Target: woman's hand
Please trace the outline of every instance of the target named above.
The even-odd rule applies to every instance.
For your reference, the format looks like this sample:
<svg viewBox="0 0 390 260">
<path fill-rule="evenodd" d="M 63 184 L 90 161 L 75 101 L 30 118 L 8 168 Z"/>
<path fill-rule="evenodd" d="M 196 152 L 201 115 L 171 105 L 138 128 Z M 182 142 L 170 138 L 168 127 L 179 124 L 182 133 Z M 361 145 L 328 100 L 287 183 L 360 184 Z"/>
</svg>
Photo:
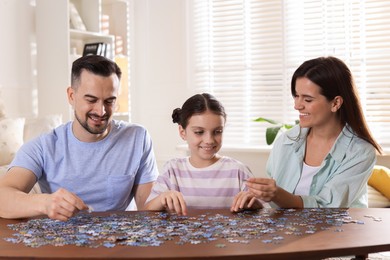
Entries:
<svg viewBox="0 0 390 260">
<path fill-rule="evenodd" d="M 264 201 L 267 202 L 273 201 L 276 196 L 276 195 L 278 188 L 277 188 L 275 180 L 270 178 L 249 178 L 247 181 L 246 185 L 249 189 L 249 192 L 253 194 L 255 197 Z"/>
</svg>

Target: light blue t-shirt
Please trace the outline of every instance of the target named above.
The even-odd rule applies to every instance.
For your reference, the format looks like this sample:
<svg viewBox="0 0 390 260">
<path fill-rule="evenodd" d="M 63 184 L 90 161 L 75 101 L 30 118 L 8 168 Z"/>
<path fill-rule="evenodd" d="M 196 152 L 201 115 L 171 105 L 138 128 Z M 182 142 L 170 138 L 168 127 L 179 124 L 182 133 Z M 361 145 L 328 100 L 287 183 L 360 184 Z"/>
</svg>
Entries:
<svg viewBox="0 0 390 260">
<path fill-rule="evenodd" d="M 371 144 L 356 136 L 348 126 L 345 126 L 328 154 L 325 158 L 316 174 L 313 177 L 310 187 L 309 195 L 301 195 L 305 208 L 328 207 L 342 207 L 346 208 L 351 207 L 368 207 L 367 190 L 367 182 L 370 176 L 376 161 L 376 154 L 375 149 Z M 278 186 L 293 194 L 301 177 L 306 145 L 306 137 L 309 129 L 296 126 L 282 135 L 276 140 L 267 163 L 267 172 L 276 182 Z"/>
<path fill-rule="evenodd" d="M 10 167 L 16 166 L 26 168 L 34 172 L 43 193 L 52 193 L 62 187 L 76 194 L 87 204 L 93 207 L 95 211 L 125 210 L 133 197 L 132 189 L 134 185 L 142 184 L 155 181 L 158 175 L 151 139 L 146 129 L 139 125 L 113 120 L 109 134 L 102 140 L 95 142 L 81 142 L 72 133 L 72 121 L 55 129 L 51 133 L 42 135 L 23 145 L 16 155 Z"/>
</svg>

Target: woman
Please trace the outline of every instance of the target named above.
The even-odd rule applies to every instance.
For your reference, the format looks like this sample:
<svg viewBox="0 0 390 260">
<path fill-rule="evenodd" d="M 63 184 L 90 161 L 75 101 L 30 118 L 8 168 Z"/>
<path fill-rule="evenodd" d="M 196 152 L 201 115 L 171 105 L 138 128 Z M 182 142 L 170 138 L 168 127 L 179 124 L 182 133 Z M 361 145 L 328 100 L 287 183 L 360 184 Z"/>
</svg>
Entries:
<svg viewBox="0 0 390 260">
<path fill-rule="evenodd" d="M 351 73 L 347 66 L 340 60 L 334 57 L 321 57 L 304 62 L 294 73 L 291 83 L 291 92 L 295 103 L 294 108 L 299 111 L 300 125 L 285 133 L 276 140 L 267 163 L 267 172 L 271 177 L 270 179 L 258 178 L 250 178 L 247 183 L 250 192 L 258 198 L 275 204 L 279 207 L 288 208 L 333 207 L 367 207 L 367 182 L 376 161 L 376 150 L 381 154 L 381 148 L 370 133 L 363 115 L 356 87 L 354 85 Z"/>
</svg>

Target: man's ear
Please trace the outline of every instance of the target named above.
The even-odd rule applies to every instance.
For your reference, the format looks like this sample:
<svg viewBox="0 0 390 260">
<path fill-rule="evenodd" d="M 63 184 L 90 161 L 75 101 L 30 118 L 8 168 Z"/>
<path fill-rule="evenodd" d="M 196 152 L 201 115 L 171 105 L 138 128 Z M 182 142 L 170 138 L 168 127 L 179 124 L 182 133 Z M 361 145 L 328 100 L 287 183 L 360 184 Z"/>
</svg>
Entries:
<svg viewBox="0 0 390 260">
<path fill-rule="evenodd" d="M 67 89 L 67 96 L 69 104 L 73 106 L 74 104 L 74 90 L 73 88 L 69 86 Z"/>
<path fill-rule="evenodd" d="M 184 128 L 180 125 L 179 126 L 179 133 L 180 137 L 184 140 L 186 140 L 186 132 Z"/>
<path fill-rule="evenodd" d="M 333 101 L 332 108 L 331 107 L 332 112 L 337 112 L 341 107 L 343 103 L 343 98 L 340 96 L 336 96 Z"/>
</svg>

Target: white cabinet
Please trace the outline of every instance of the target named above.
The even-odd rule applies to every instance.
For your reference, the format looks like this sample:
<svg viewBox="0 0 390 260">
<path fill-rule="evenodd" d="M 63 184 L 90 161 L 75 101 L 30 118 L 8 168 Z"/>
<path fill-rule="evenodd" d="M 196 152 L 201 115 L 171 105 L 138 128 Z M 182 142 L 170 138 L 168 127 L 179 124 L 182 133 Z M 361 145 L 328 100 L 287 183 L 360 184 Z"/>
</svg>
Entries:
<svg viewBox="0 0 390 260">
<path fill-rule="evenodd" d="M 86 43 L 105 42 L 108 47 L 106 56 L 117 61 L 123 72 L 120 101 L 118 114 L 128 118 L 129 112 L 128 90 L 129 84 L 129 46 L 130 28 L 129 24 L 130 10 L 130 0 L 36 0 L 36 30 L 37 52 L 37 85 L 38 111 L 39 115 L 62 114 L 64 121 L 71 119 L 73 114 L 66 98 L 66 90 L 70 83 L 70 71 L 74 52 L 81 56 Z M 69 9 L 71 5 L 75 7 L 85 27 L 85 31 L 75 28 L 70 19 Z"/>
</svg>

